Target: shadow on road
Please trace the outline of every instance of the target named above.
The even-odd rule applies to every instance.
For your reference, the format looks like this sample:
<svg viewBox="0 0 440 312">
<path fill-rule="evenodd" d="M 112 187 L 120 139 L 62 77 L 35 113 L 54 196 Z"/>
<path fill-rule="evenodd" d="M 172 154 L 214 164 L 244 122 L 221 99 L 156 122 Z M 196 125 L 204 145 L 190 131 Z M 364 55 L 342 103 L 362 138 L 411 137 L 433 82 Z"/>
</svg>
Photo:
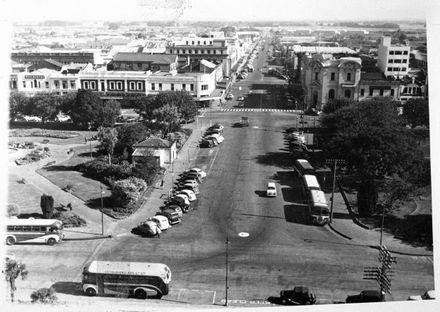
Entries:
<svg viewBox="0 0 440 312">
<path fill-rule="evenodd" d="M 276 216 L 259 215 L 253 214 L 249 214 L 243 213 L 239 215 L 249 216 L 258 217 L 266 218 L 269 218 L 284 219 L 284 218 Z"/>
<path fill-rule="evenodd" d="M 68 294 L 71 295 L 82 296 L 84 295 L 81 288 L 81 283 L 77 282 L 55 282 L 51 287 L 58 293 Z"/>
<path fill-rule="evenodd" d="M 334 212 L 333 214 L 333 218 L 338 219 L 351 219 L 350 215 L 347 213 Z"/>
<path fill-rule="evenodd" d="M 285 205 L 284 208 L 285 218 L 287 222 L 297 223 L 306 225 L 310 225 L 310 217 L 309 208 L 307 205 L 301 204 L 295 204 L 291 205 Z"/>
<path fill-rule="evenodd" d="M 55 165 L 51 165 L 53 166 L 46 166 L 41 169 L 41 170 L 52 171 L 72 171 L 76 168 L 73 166 Z"/>
<path fill-rule="evenodd" d="M 293 188 L 297 187 L 298 183 L 297 178 L 295 174 L 292 170 L 287 170 L 289 171 L 278 171 L 273 175 L 273 179 L 279 181 L 277 182 L 281 185 L 291 186 L 289 187 Z"/>
<path fill-rule="evenodd" d="M 267 197 L 266 191 L 256 190 L 255 193 L 257 195 L 260 197 Z"/>
<path fill-rule="evenodd" d="M 284 201 L 288 202 L 297 203 L 306 203 L 306 201 L 303 196 L 302 192 L 302 188 L 297 186 L 293 186 L 289 188 L 283 188 L 281 189 Z"/>
<path fill-rule="evenodd" d="M 277 166 L 283 168 L 289 168 L 293 166 L 293 159 L 290 155 L 289 153 L 283 152 L 271 152 L 264 155 L 258 155 L 256 158 L 257 162 L 264 165 Z"/>
</svg>

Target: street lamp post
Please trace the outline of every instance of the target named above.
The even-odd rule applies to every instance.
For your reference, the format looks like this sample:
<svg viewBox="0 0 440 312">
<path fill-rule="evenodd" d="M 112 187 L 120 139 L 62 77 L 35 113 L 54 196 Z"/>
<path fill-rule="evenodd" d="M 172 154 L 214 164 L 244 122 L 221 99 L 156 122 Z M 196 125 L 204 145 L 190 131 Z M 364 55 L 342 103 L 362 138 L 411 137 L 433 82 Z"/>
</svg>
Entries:
<svg viewBox="0 0 440 312">
<path fill-rule="evenodd" d="M 102 233 L 100 234 L 104 235 L 104 228 L 103 211 L 103 193 L 104 193 L 102 189 L 102 185 L 100 182 L 100 191 L 101 207 L 101 223 Z"/>
<path fill-rule="evenodd" d="M 228 304 L 228 291 L 229 287 L 228 285 L 229 269 L 229 259 L 228 261 L 229 254 L 228 256 L 229 250 L 229 240 L 227 235 L 226 240 L 226 246 L 225 265 L 225 306 L 229 305 Z"/>
</svg>

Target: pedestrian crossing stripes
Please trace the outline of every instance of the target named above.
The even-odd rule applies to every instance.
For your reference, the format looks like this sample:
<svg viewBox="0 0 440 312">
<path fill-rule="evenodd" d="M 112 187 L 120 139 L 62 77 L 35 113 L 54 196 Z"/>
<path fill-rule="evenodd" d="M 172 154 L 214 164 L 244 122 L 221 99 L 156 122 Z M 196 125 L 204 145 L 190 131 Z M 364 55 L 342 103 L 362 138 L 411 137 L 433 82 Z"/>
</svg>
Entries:
<svg viewBox="0 0 440 312">
<path fill-rule="evenodd" d="M 255 108 L 230 108 L 226 109 L 222 109 L 219 111 L 226 112 L 285 112 L 298 113 L 301 111 L 294 110 L 280 109 L 262 108 L 263 109 Z"/>
</svg>

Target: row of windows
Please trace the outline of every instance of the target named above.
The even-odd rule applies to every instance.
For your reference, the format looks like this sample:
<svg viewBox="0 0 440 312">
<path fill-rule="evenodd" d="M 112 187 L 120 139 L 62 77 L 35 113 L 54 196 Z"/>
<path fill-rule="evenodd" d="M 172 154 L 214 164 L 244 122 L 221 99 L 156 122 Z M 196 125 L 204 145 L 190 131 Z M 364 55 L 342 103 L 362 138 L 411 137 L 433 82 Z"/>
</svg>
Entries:
<svg viewBox="0 0 440 312">
<path fill-rule="evenodd" d="M 34 81 L 23 81 L 23 88 L 27 88 L 27 82 L 31 83 L 30 84 L 30 88 L 41 88 L 41 82 L 36 80 L 32 80 Z M 54 85 L 56 89 L 60 89 L 62 86 L 62 89 L 68 89 L 68 81 L 63 80 L 62 82 L 61 80 L 61 86 L 59 80 L 54 80 Z M 74 81 L 70 81 L 70 87 L 71 89 L 75 89 L 76 87 L 76 82 Z M 48 89 L 49 89 L 49 82 L 47 81 L 45 81 L 45 88 Z"/>
<path fill-rule="evenodd" d="M 200 45 L 201 43 L 201 41 L 197 41 L 197 45 Z M 212 41 L 208 41 L 208 44 L 212 45 Z M 186 45 L 189 45 L 189 41 L 186 41 Z M 203 41 L 203 45 L 206 45 L 206 41 Z M 193 46 L 195 43 L 195 41 L 191 41 L 192 43 Z"/>
<path fill-rule="evenodd" d="M 189 50 L 183 49 L 174 49 L 176 50 L 171 49 L 170 52 L 172 54 L 212 54 L 223 55 L 224 50 L 219 50 L 201 49 L 187 49 Z"/>
<path fill-rule="evenodd" d="M 389 53 L 389 55 L 408 55 L 408 51 L 407 50 L 403 51 L 397 50 L 398 51 L 392 50 L 390 50 Z"/>
<path fill-rule="evenodd" d="M 158 91 L 162 91 L 163 89 L 163 85 L 162 83 L 158 83 Z M 155 91 L 156 89 L 156 83 L 152 83 L 151 86 L 151 90 Z M 170 86 L 171 91 L 174 91 L 175 89 L 175 84 L 173 83 L 171 83 Z M 182 84 L 181 86 L 181 90 L 187 90 L 187 86 L 186 84 Z M 194 84 L 190 84 L 190 91 L 194 91 Z"/>
<path fill-rule="evenodd" d="M 384 95 L 384 89 L 379 89 L 379 95 L 382 96 Z M 364 96 L 365 95 L 365 91 L 366 90 L 362 89 L 360 91 L 360 96 Z M 390 89 L 390 96 L 394 96 L 394 89 Z M 370 89 L 369 92 L 369 96 L 373 96 L 373 89 Z"/>
<path fill-rule="evenodd" d="M 397 67 L 387 67 L 387 71 L 394 71 L 398 72 L 401 71 L 405 72 L 406 71 L 406 67 L 401 67 L 403 68 Z"/>
<path fill-rule="evenodd" d="M 422 91 L 420 87 L 406 87 L 403 89 L 403 93 L 406 94 L 410 94 L 421 95 L 422 93 Z"/>
<path fill-rule="evenodd" d="M 352 77 L 352 73 L 347 73 L 346 77 L 346 81 L 351 81 Z M 333 71 L 330 76 L 330 80 L 333 81 L 335 81 L 335 74 Z M 315 72 L 315 80 L 318 80 L 319 76 L 319 72 Z"/>
<path fill-rule="evenodd" d="M 335 98 L 335 91 L 334 89 L 330 89 L 328 95 L 328 99 L 330 100 Z M 344 95 L 346 98 L 350 98 L 351 96 L 351 91 L 347 89 L 347 90 L 344 91 Z M 365 94 L 365 89 L 360 89 L 360 96 L 364 96 Z M 381 96 L 385 95 L 384 94 L 384 89 L 380 89 L 379 94 Z M 370 89 L 369 92 L 369 96 L 373 96 L 373 89 Z M 392 88 L 390 94 L 392 96 L 394 96 L 394 91 Z"/>
<path fill-rule="evenodd" d="M 11 231 L 12 232 L 16 231 L 35 232 L 45 232 L 47 231 L 47 227 L 41 226 L 7 226 L 7 231 Z"/>
<path fill-rule="evenodd" d="M 388 63 L 407 63 L 407 59 L 390 59 L 389 58 Z"/>
</svg>

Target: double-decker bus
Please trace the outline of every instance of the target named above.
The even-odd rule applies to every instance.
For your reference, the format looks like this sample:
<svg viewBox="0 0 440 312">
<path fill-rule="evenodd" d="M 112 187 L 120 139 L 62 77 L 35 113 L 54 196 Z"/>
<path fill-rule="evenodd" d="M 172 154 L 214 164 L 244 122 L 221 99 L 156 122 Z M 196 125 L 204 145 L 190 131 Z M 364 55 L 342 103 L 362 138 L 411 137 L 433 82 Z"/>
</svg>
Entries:
<svg viewBox="0 0 440 312">
<path fill-rule="evenodd" d="M 314 169 L 307 160 L 303 159 L 296 159 L 294 163 L 294 169 L 296 173 L 297 171 L 298 176 L 301 177 L 306 174 L 313 175 L 315 174 L 315 170 Z"/>
<path fill-rule="evenodd" d="M 133 295 L 138 298 L 145 299 L 149 297 L 160 299 L 163 295 L 167 295 L 169 291 L 169 284 L 171 280 L 171 272 L 168 266 L 158 263 L 130 262 L 102 261 L 95 260 L 88 264 L 83 271 L 82 288 L 84 293 L 89 296 L 102 295 Z"/>
<path fill-rule="evenodd" d="M 329 210 L 325 196 L 324 192 L 320 190 L 313 189 L 309 191 L 309 205 L 311 220 L 313 224 L 324 225 L 329 222 L 330 218 L 329 217 Z"/>
<path fill-rule="evenodd" d="M 49 245 L 53 245 L 60 242 L 63 238 L 63 225 L 62 221 L 55 219 L 31 219 L 33 218 L 25 219 L 11 218 L 6 220 L 6 245 L 12 245 L 16 243 L 45 243 Z"/>
</svg>

